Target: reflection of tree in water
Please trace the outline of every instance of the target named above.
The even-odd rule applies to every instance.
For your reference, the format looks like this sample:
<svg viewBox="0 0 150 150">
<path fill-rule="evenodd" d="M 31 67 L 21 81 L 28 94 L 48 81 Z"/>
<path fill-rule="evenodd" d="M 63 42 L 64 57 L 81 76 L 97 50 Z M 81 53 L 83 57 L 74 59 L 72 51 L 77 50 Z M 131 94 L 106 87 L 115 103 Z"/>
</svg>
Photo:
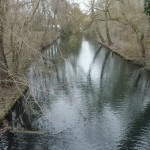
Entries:
<svg viewBox="0 0 150 150">
<path fill-rule="evenodd" d="M 64 53 L 66 54 L 67 53 L 71 51 L 73 53 L 77 53 L 80 48 L 82 40 L 80 39 L 82 39 L 82 35 L 69 35 L 71 36 L 61 39 L 60 44 L 60 50 Z"/>
<path fill-rule="evenodd" d="M 92 63 L 90 64 L 89 71 L 87 77 L 88 82 L 86 82 L 90 85 L 86 86 L 87 88 L 87 92 L 86 90 L 87 93 L 86 93 L 85 93 L 86 99 L 87 99 L 91 98 L 87 96 L 89 95 L 87 94 L 88 93 L 91 92 L 90 93 L 94 99 L 95 101 L 92 103 L 96 106 L 95 107 L 98 107 L 95 109 L 99 110 L 99 106 L 100 107 L 102 106 L 97 103 L 97 102 L 99 98 L 97 94 L 97 90 L 96 92 L 95 89 L 93 85 L 94 85 L 92 82 L 91 73 L 95 63 L 96 59 L 99 59 L 98 55 L 100 52 L 102 48 L 102 46 L 100 46 L 98 50 L 96 52 L 93 59 Z M 90 109 L 88 107 L 88 110 L 92 110 L 93 109 L 93 105 Z M 89 104 L 90 106 L 92 105 L 90 104 Z M 96 105 L 95 104 L 96 102 Z"/>
<path fill-rule="evenodd" d="M 112 62 L 110 54 L 110 50 L 105 50 L 104 59 L 102 63 L 102 68 L 100 74 L 100 80 L 99 78 L 100 84 L 100 91 L 96 88 L 94 87 L 95 83 L 93 83 L 91 75 L 92 69 L 94 67 L 94 63 L 96 59 L 100 59 L 99 55 L 98 54 L 100 51 L 100 49 L 96 51 L 96 52 L 91 65 L 90 64 L 89 71 L 87 77 L 87 83 L 82 83 L 82 90 L 86 100 L 91 98 L 92 96 L 93 101 L 92 103 L 88 101 L 86 101 L 89 112 L 93 108 L 98 111 L 101 110 L 104 101 L 106 102 L 110 102 L 111 106 L 116 110 L 119 106 L 123 104 L 123 101 L 128 100 L 124 97 L 127 96 L 131 98 L 131 99 L 135 99 L 135 95 L 139 95 L 139 98 L 143 97 L 143 99 L 145 94 L 141 95 L 139 91 L 143 90 L 141 86 L 140 85 L 135 88 L 134 91 L 132 89 L 134 88 L 134 84 L 135 72 L 133 71 L 134 67 L 130 66 L 127 62 L 123 61 L 121 61 L 120 57 L 119 57 L 115 55 L 115 60 L 114 57 Z M 113 67 L 113 68 L 117 68 L 114 70 L 109 68 Z M 110 74 L 106 76 L 104 77 L 105 74 Z M 142 81 L 144 79 L 137 79 Z M 145 89 L 148 89 L 146 85 Z M 131 83 L 128 81 L 132 81 Z M 130 99 L 128 99 L 129 103 Z M 136 75 L 137 77 L 138 78 L 138 75 Z M 110 72 L 113 71 L 113 73 Z M 146 92 L 145 92 L 143 93 L 148 93 Z"/>
<path fill-rule="evenodd" d="M 137 88 L 133 91 L 132 88 L 133 90 L 134 82 L 132 85 L 132 81 L 134 81 L 135 76 L 135 72 L 132 70 L 136 70 L 126 62 L 119 57 L 115 55 L 114 55 L 112 60 L 111 61 L 112 57 L 104 56 L 106 58 L 104 61 L 102 68 L 100 79 L 100 86 L 101 92 L 100 97 L 101 97 L 108 102 L 108 101 L 111 102 L 112 106 L 116 107 L 122 103 L 126 94 L 131 95 L 133 98 L 133 92 L 135 92 Z M 104 79 L 103 77 L 106 73 L 108 75 L 104 77 L 106 78 Z M 108 57 L 110 62 L 106 64 L 106 63 L 108 60 Z M 107 52 L 106 55 L 109 55 Z M 105 69 L 106 68 L 108 69 Z"/>
<path fill-rule="evenodd" d="M 116 108 L 115 110 L 122 107 L 123 101 L 128 104 L 127 109 L 131 110 L 131 111 L 125 113 L 126 117 L 128 116 L 131 120 L 130 116 L 132 116 L 134 112 L 132 110 L 132 105 L 130 106 L 131 101 L 137 99 L 137 103 L 140 103 L 136 106 L 137 108 L 140 104 L 142 106 L 138 108 L 137 109 L 137 115 L 133 116 L 134 117 L 132 122 L 128 124 L 127 132 L 119 143 L 118 149 L 133 149 L 138 142 L 142 135 L 142 134 L 146 132 L 142 130 L 145 129 L 149 126 L 150 122 L 150 116 L 149 118 L 150 110 L 150 104 L 147 105 L 144 109 L 144 111 L 140 112 L 141 108 L 143 108 L 143 106 L 142 105 L 145 99 L 145 96 L 147 96 L 149 92 L 149 75 L 144 75 L 143 73 L 135 74 L 136 71 L 133 66 L 129 64 L 124 61 L 120 61 L 119 59 L 115 58 L 113 67 L 117 69 L 114 71 L 113 69 L 113 74 L 111 74 L 111 70 L 107 69 L 112 66 L 112 62 L 108 63 L 106 62 L 110 61 L 110 51 L 106 51 L 102 65 L 102 69 L 100 73 L 100 85 L 101 93 L 100 91 L 98 92 L 94 85 L 95 85 L 92 81 L 91 73 L 94 66 L 94 63 L 96 59 L 101 59 L 98 57 L 99 49 L 96 53 L 91 65 L 90 64 L 89 72 L 87 76 L 87 86 L 86 83 L 82 83 L 82 94 L 86 96 L 85 97 L 86 101 L 83 101 L 87 104 L 83 104 L 87 107 L 87 113 L 86 117 L 89 119 L 93 116 L 92 111 L 95 110 L 98 112 L 100 111 L 104 104 L 103 101 L 105 100 L 109 101 L 112 107 L 112 110 L 115 106 Z M 104 80 L 103 76 L 108 73 L 108 71 L 110 75 L 108 75 Z M 91 94 L 93 100 L 91 104 L 90 97 Z M 112 85 L 110 88 L 110 84 Z M 135 103 L 136 101 L 132 102 Z M 117 57 L 119 56 L 114 56 Z M 102 83 L 104 82 L 105 84 Z M 99 109 L 94 109 L 97 108 Z"/>
<path fill-rule="evenodd" d="M 8 133 L 4 136 L 0 137 L 0 149 L 2 150 L 6 150 L 6 146 L 7 148 L 7 150 L 12 150 L 14 146 L 15 142 L 15 137 L 13 133 Z M 17 144 L 16 147 L 17 148 L 18 148 Z M 6 143 L 7 140 L 8 143 Z"/>
<path fill-rule="evenodd" d="M 74 98 L 82 98 L 82 104 L 76 106 L 78 110 L 80 115 L 84 118 L 84 121 L 88 121 L 94 118 L 97 122 L 102 113 L 105 107 L 108 103 L 111 110 L 119 111 L 118 110 L 119 107 L 123 113 L 122 115 L 120 112 L 118 116 L 122 117 L 122 123 L 126 118 L 127 126 L 128 124 L 127 132 L 119 143 L 118 149 L 133 148 L 136 143 L 138 137 L 139 139 L 143 132 L 143 128 L 145 128 L 149 125 L 150 121 L 148 114 L 150 113 L 149 105 L 147 105 L 141 113 L 141 110 L 143 102 L 138 99 L 144 99 L 148 92 L 149 86 L 148 75 L 145 81 L 143 74 L 135 74 L 134 68 L 124 61 L 121 60 L 118 56 L 114 55 L 112 56 L 110 50 L 106 50 L 101 47 L 96 51 L 92 61 L 89 67 L 89 72 L 87 73 L 82 70 L 78 65 L 76 60 L 78 56 L 79 50 L 81 43 L 76 41 L 73 36 L 69 40 L 63 39 L 60 41 L 60 45 L 54 47 L 47 53 L 48 57 L 47 62 L 51 63 L 53 70 L 53 74 L 46 74 L 46 72 L 41 72 L 41 70 L 33 70 L 32 75 L 33 80 L 39 78 L 38 85 L 42 85 L 42 89 L 48 89 L 48 93 L 40 92 L 37 90 L 35 95 L 39 93 L 39 103 L 42 105 L 43 100 L 48 105 L 44 107 L 46 107 L 50 104 L 50 100 L 54 99 L 55 103 L 58 101 L 57 96 L 62 94 L 69 102 L 73 101 L 76 105 Z M 137 115 L 133 115 L 133 118 L 131 117 L 133 113 L 136 113 L 132 109 L 132 104 L 135 104 L 135 100 L 138 96 L 137 104 L 138 103 L 136 110 Z M 93 79 L 95 68 L 100 70 L 96 70 L 98 73 L 98 82 Z M 57 88 L 57 95 L 54 91 L 51 95 L 50 90 L 55 90 L 54 86 L 64 85 L 58 90 Z M 35 149 L 37 143 L 38 145 L 38 139 L 34 141 L 24 139 L 30 143 L 34 143 L 33 149 Z M 79 95 L 73 97 L 74 89 L 78 91 Z M 61 52 L 65 56 L 65 60 L 59 57 Z M 55 140 L 50 141 L 52 145 L 56 145 Z M 101 63 L 102 68 L 97 67 L 97 63 Z M 80 81 L 76 81 L 77 77 L 75 76 L 80 76 Z M 78 48 L 70 48 L 75 44 Z M 40 112 L 39 108 L 35 108 L 36 112 Z M 48 141 L 45 140 L 44 144 L 47 145 Z M 131 118 L 133 119 L 133 122 L 130 122 Z M 43 124 L 47 124 L 47 122 L 42 122 Z M 28 144 L 25 148 L 29 148 Z M 130 110 L 125 112 L 125 109 Z M 56 96 L 53 98 L 54 93 Z M 125 102 L 128 105 L 124 105 Z M 51 108 L 48 108 L 50 112 Z M 38 118 L 34 118 L 35 121 Z M 46 149 L 48 147 L 43 147 Z M 44 65 L 48 66 L 47 64 Z M 141 83 L 143 86 L 142 88 Z M 83 110 L 82 105 L 84 108 Z M 134 100 L 134 102 L 131 101 Z M 48 125 L 51 126 L 51 124 Z"/>
<path fill-rule="evenodd" d="M 119 141 L 118 149 L 133 149 L 139 142 L 139 140 L 143 135 L 148 127 L 149 127 L 150 123 L 150 115 L 149 117 L 150 111 L 150 103 L 148 103 L 144 109 L 145 110 L 142 110 L 139 114 L 131 123 L 131 124 L 128 125 L 128 129 L 124 136 L 120 142 Z M 146 78 L 144 78 L 146 81 L 146 83 L 143 90 L 142 95 L 141 101 L 142 101 L 149 91 L 150 86 L 148 85 L 150 85 L 149 74 L 147 74 Z M 137 85 L 137 79 L 139 83 L 139 81 L 142 77 L 142 76 L 141 72 L 139 76 L 138 74 L 136 81 L 135 82 Z M 149 142 L 150 141 L 148 140 L 145 142 Z M 140 84 L 139 86 L 141 86 Z M 150 144 L 150 143 L 147 143 L 149 144 Z"/>
<path fill-rule="evenodd" d="M 97 44 L 94 42 L 97 42 L 96 35 L 95 37 L 96 33 L 94 32 L 93 32 L 89 34 L 86 32 L 84 35 L 85 40 L 89 41 L 91 44 Z"/>
<path fill-rule="evenodd" d="M 88 76 L 91 76 L 91 72 L 94 65 L 96 58 L 97 60 L 98 55 L 100 52 L 102 48 L 102 46 L 100 46 L 98 50 L 97 50 L 95 54 L 92 62 L 89 68 L 89 71 Z"/>
<path fill-rule="evenodd" d="M 127 149 L 133 149 L 139 142 L 140 137 L 145 133 L 147 127 L 149 127 L 150 123 L 150 115 L 149 117 L 150 111 L 150 104 L 148 104 L 144 110 L 144 111 L 141 112 L 138 116 L 138 117 L 133 120 L 131 124 L 129 124 L 128 129 L 121 141 L 119 141 L 118 149 L 120 150 Z M 149 142 L 149 140 L 146 141 Z"/>
<path fill-rule="evenodd" d="M 104 61 L 102 65 L 102 68 L 100 78 L 100 89 L 102 90 L 103 85 L 102 84 L 104 73 L 106 65 L 110 52 L 110 50 L 107 50 L 106 55 L 105 53 Z"/>
<path fill-rule="evenodd" d="M 132 95 L 133 93 L 132 89 L 135 88 L 134 90 L 138 92 L 136 93 L 138 96 L 139 89 L 140 91 L 142 90 L 142 96 L 140 93 L 141 101 L 142 101 L 148 92 L 149 86 L 149 79 L 147 76 L 147 80 L 144 78 L 146 81 L 145 86 L 143 89 L 140 87 L 142 86 L 137 84 L 142 80 L 143 80 L 141 77 L 142 77 L 141 73 L 137 75 L 137 77 L 134 84 L 129 86 L 128 83 L 128 79 L 129 81 L 131 77 L 133 80 L 133 78 L 132 74 L 127 74 L 129 71 L 128 65 L 124 65 L 124 63 L 121 63 L 119 69 L 119 74 L 117 71 L 117 76 L 115 76 L 113 84 L 112 93 L 110 92 L 108 93 L 112 95 L 108 96 L 112 99 L 111 103 L 115 102 L 118 96 L 118 98 L 122 101 L 124 96 L 126 93 L 126 91 L 131 91 L 131 94 L 130 92 L 128 93 Z M 130 149 L 134 148 L 135 145 L 138 144 L 139 139 L 143 132 L 143 128 L 144 129 L 149 126 L 150 120 L 150 116 L 149 118 L 150 110 L 150 105 L 147 105 L 147 106 L 142 113 L 140 113 L 136 119 L 132 122 L 130 127 L 125 136 L 127 138 L 123 138 L 118 147 L 120 148 L 118 149 Z M 106 53 L 102 67 L 101 76 L 100 75 L 101 80 L 99 81 L 103 82 L 104 68 L 106 67 L 106 63 L 109 55 L 109 53 Z M 100 94 L 100 97 L 105 98 L 101 95 L 103 94 L 106 95 L 105 93 L 108 87 L 106 89 L 102 84 L 100 87 L 102 90 Z M 110 82 L 110 80 L 108 78 L 105 80 L 109 80 L 106 82 Z M 120 94 L 122 98 L 119 98 L 120 96 Z M 116 102 L 115 104 L 114 106 L 116 106 Z M 110 78 L 112 77 L 110 76 L 109 76 Z M 136 88 L 135 86 L 136 84 Z M 127 140 L 124 140 L 125 139 Z"/>
<path fill-rule="evenodd" d="M 103 94 L 98 90 L 100 89 L 95 88 L 95 83 L 93 83 L 91 74 L 92 72 L 92 70 L 95 66 L 95 62 L 100 59 L 99 54 L 101 51 L 103 47 L 101 45 L 97 51 L 96 51 L 91 64 L 90 63 L 88 74 L 83 75 L 83 76 L 87 76 L 87 82 L 80 82 L 81 85 L 80 86 L 82 93 L 82 97 L 84 97 L 84 105 L 87 110 L 86 117 L 85 115 L 86 119 L 88 119 L 92 118 L 93 114 L 93 110 L 97 112 L 103 111 L 102 110 L 103 105 L 101 100 L 100 99 L 101 94 Z M 108 59 L 110 52 L 111 51 L 107 51 L 105 55 L 104 56 L 104 60 L 102 66 L 103 66 L 102 73 L 103 75 L 106 65 L 106 63 Z"/>
</svg>

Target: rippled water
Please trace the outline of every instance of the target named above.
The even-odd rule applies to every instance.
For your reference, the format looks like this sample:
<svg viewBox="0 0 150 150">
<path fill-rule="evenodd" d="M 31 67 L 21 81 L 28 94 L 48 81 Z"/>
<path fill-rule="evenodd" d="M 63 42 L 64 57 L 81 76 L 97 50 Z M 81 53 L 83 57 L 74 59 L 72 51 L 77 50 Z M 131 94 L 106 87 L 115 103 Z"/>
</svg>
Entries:
<svg viewBox="0 0 150 150">
<path fill-rule="evenodd" d="M 10 134 L 2 138 L 0 147 L 11 150 L 150 150 L 150 106 L 149 73 L 140 73 L 139 68 L 135 65 L 129 63 L 105 48 L 93 42 L 82 38 L 84 40 L 75 42 L 75 47 L 72 47 L 70 40 L 60 40 L 44 52 L 44 58 L 32 64 L 27 73 L 27 78 L 30 85 L 30 90 L 32 98 L 30 101 L 32 109 L 30 119 L 32 127 L 37 130 L 44 131 L 46 135 Z"/>
</svg>

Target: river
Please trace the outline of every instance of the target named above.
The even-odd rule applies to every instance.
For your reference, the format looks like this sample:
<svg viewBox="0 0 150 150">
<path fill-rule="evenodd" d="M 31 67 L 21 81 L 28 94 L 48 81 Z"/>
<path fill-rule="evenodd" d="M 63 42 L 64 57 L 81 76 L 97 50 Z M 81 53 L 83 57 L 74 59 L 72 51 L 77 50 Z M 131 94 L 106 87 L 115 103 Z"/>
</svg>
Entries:
<svg viewBox="0 0 150 150">
<path fill-rule="evenodd" d="M 150 79 L 150 74 L 146 72 L 141 73 L 138 66 L 132 64 L 124 60 L 106 48 L 84 37 L 82 40 L 61 39 L 49 48 L 44 51 L 43 55 L 39 60 L 32 63 L 27 72 L 27 80 L 30 86 L 30 92 L 24 103 L 24 105 L 28 102 L 30 109 L 28 107 L 23 113 L 30 112 L 30 123 L 32 129 L 44 132 L 46 133 L 43 135 L 17 134 L 13 133 L 6 135 L 1 139 L 0 148 L 6 150 L 149 150 L 150 148 Z M 14 109 L 13 116 L 16 116 Z"/>
</svg>

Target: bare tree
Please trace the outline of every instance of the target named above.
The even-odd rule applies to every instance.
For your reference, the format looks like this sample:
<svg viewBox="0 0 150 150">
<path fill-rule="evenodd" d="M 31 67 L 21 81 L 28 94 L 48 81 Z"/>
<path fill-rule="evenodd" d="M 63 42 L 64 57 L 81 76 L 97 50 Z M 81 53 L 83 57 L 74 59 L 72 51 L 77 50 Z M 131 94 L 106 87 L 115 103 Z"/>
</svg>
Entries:
<svg viewBox="0 0 150 150">
<path fill-rule="evenodd" d="M 114 47 L 119 45 L 119 42 L 122 52 L 120 53 L 126 53 L 128 58 L 131 57 L 140 57 L 146 59 L 146 53 L 148 53 L 147 48 L 150 46 L 145 45 L 148 40 L 147 38 L 146 40 L 147 31 L 149 27 L 149 17 L 144 14 L 144 2 L 137 0 L 129 1 L 131 0 L 100 0 L 94 1 L 96 0 L 91 0 L 90 3 L 90 10 L 92 18 L 93 18 L 90 25 L 96 24 L 92 27 L 94 27 L 98 36 L 102 43 L 105 42 L 105 37 L 109 46 L 113 45 Z M 131 41 L 130 37 L 132 37 Z M 112 42 L 112 38 L 113 40 L 114 42 Z M 105 33 L 104 31 L 105 28 Z"/>
<path fill-rule="evenodd" d="M 8 72 L 8 67 L 6 57 L 4 53 L 4 30 L 5 14 L 5 5 L 6 1 L 4 0 L 0 0 L 0 83 L 8 77 L 8 74 L 7 70 Z"/>
</svg>

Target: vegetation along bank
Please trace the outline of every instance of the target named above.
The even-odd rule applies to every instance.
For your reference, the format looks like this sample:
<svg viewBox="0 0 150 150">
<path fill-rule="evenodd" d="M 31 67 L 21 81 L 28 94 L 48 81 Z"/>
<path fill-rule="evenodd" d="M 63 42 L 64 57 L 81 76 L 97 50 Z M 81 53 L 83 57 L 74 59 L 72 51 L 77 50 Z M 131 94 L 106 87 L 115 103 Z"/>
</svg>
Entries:
<svg viewBox="0 0 150 150">
<path fill-rule="evenodd" d="M 8 102 L 14 105 L 15 101 L 14 98 L 18 93 L 22 94 L 28 85 L 25 79 L 25 70 L 30 63 L 39 59 L 42 55 L 41 50 L 50 44 L 61 35 L 64 38 L 68 37 L 71 35 L 76 36 L 82 33 L 92 38 L 96 35 L 99 42 L 108 47 L 126 59 L 137 63 L 144 66 L 145 70 L 150 68 L 150 23 L 150 1 L 148 0 L 107 0 L 91 0 L 87 2 L 83 10 L 82 11 L 78 3 L 74 3 L 74 1 L 46 0 L 41 1 L 41 0 L 18 1 L 12 0 L 0 0 L 0 91 L 1 89 L 0 98 L 1 107 L 6 108 L 7 112 L 10 108 Z M 0 111 L 0 116 L 4 116 L 4 111 Z"/>
</svg>

